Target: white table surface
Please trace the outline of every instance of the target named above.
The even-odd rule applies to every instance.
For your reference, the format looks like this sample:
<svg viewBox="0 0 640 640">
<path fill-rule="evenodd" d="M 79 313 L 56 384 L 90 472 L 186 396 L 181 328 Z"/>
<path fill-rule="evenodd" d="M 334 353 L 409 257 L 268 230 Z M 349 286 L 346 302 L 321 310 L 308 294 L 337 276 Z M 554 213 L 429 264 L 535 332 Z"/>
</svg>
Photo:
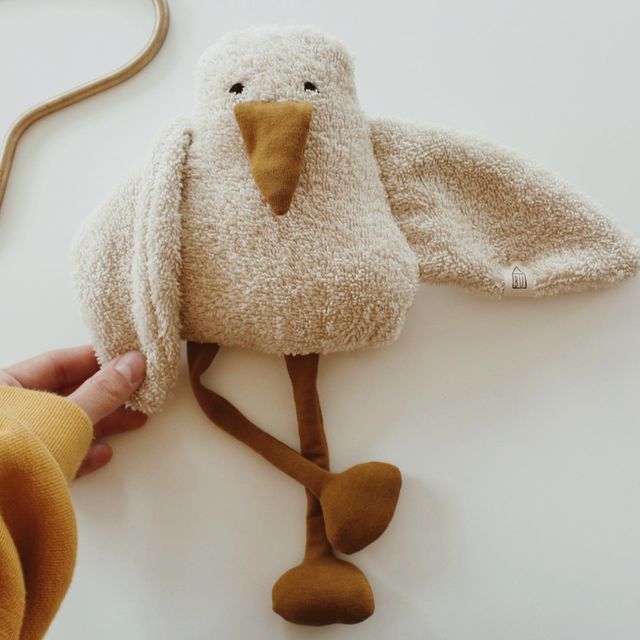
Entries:
<svg viewBox="0 0 640 640">
<path fill-rule="evenodd" d="M 640 279 L 609 290 L 545 300 L 490 301 L 458 289 L 422 285 L 400 340 L 387 348 L 322 358 L 319 384 L 334 467 L 339 469 L 371 458 L 395 462 L 406 480 L 396 516 L 383 538 L 353 558 L 369 577 L 377 599 L 376 615 L 360 626 L 317 629 L 291 626 L 270 611 L 270 589 L 277 576 L 300 560 L 303 544 L 303 490 L 210 424 L 198 409 L 187 385 L 184 363 L 176 399 L 142 431 L 112 439 L 116 457 L 107 469 L 72 485 L 81 541 L 74 583 L 48 636 L 53 640 L 323 639 L 534 640 L 636 640 L 640 635 L 640 427 L 638 423 Z M 172 0 L 172 25 L 165 47 L 147 69 L 124 85 L 44 120 L 29 131 L 20 146 L 0 219 L 0 365 L 5 365 L 44 350 L 88 341 L 71 290 L 67 264 L 68 245 L 80 222 L 147 149 L 153 133 L 167 118 L 190 111 L 194 66 L 200 52 L 227 31 L 259 23 L 312 23 L 341 38 L 355 54 L 361 103 L 367 112 L 442 124 L 481 133 L 528 154 L 593 196 L 625 227 L 639 235 L 640 133 L 638 2 L 585 0 L 395 2 Z M 4 130 L 23 107 L 120 64 L 137 50 L 150 32 L 154 11 L 147 0 L 2 0 L 0 7 L 0 124 Z M 294 409 L 283 360 L 248 351 L 224 349 L 207 380 L 290 445 L 296 445 Z"/>
</svg>

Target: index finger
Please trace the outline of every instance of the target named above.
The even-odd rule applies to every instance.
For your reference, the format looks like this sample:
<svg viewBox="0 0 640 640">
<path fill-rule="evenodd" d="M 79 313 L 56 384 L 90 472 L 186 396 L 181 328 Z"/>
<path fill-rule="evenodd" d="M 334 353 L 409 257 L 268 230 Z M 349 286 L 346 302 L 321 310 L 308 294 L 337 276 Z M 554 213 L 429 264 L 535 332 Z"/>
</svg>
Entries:
<svg viewBox="0 0 640 640">
<path fill-rule="evenodd" d="M 91 345 L 82 346 L 50 351 L 4 369 L 11 375 L 25 388 L 52 391 L 56 391 L 63 387 L 77 384 L 84 381 L 98 371 L 99 366 Z"/>
</svg>

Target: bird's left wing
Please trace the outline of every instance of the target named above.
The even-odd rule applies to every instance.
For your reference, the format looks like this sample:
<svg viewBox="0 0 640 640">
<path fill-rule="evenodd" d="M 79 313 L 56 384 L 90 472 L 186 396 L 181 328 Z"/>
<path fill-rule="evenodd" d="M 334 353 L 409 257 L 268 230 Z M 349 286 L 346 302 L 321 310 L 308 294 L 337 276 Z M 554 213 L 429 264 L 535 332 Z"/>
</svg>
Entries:
<svg viewBox="0 0 640 640">
<path fill-rule="evenodd" d="M 190 126 L 186 120 L 176 119 L 162 129 L 156 139 L 150 156 L 138 170 L 123 180 L 87 220 L 76 237 L 71 253 L 71 267 L 84 318 L 89 326 L 98 359 L 103 364 L 129 350 L 141 350 L 147 359 L 147 374 L 143 384 L 130 401 L 130 406 L 149 414 L 160 409 L 168 397 L 176 381 L 180 355 L 181 202 L 184 169 L 191 138 Z"/>
<path fill-rule="evenodd" d="M 619 229 L 589 200 L 549 173 L 507 150 L 482 139 L 442 128 L 430 128 L 378 119 L 370 121 L 372 143 L 394 218 L 419 258 L 421 276 L 424 281 L 456 284 L 500 296 L 505 293 L 541 295 L 605 286 L 635 273 L 640 265 L 639 244 Z"/>
</svg>

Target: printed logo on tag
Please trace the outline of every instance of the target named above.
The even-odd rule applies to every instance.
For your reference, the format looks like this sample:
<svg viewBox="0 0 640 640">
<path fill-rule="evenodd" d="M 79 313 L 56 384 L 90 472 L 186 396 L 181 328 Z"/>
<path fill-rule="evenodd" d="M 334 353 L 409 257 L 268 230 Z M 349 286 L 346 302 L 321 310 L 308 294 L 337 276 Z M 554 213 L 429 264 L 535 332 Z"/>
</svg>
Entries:
<svg viewBox="0 0 640 640">
<path fill-rule="evenodd" d="M 509 267 L 504 269 L 503 273 L 504 283 L 504 295 L 512 295 L 529 296 L 533 295 L 533 290 L 535 286 L 535 280 L 529 269 L 519 264 L 514 264 Z"/>
</svg>

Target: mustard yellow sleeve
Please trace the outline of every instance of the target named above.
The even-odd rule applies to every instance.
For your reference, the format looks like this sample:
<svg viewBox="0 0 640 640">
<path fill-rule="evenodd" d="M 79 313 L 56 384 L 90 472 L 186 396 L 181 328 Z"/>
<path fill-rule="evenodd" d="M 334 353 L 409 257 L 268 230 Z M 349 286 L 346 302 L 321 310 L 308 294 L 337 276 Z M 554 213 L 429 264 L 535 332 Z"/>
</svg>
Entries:
<svg viewBox="0 0 640 640">
<path fill-rule="evenodd" d="M 75 566 L 77 535 L 75 519 L 67 484 L 74 476 L 92 440 L 92 425 L 84 412 L 69 400 L 49 393 L 0 386 L 0 640 L 36 640 L 43 637 L 67 590 Z"/>
</svg>

